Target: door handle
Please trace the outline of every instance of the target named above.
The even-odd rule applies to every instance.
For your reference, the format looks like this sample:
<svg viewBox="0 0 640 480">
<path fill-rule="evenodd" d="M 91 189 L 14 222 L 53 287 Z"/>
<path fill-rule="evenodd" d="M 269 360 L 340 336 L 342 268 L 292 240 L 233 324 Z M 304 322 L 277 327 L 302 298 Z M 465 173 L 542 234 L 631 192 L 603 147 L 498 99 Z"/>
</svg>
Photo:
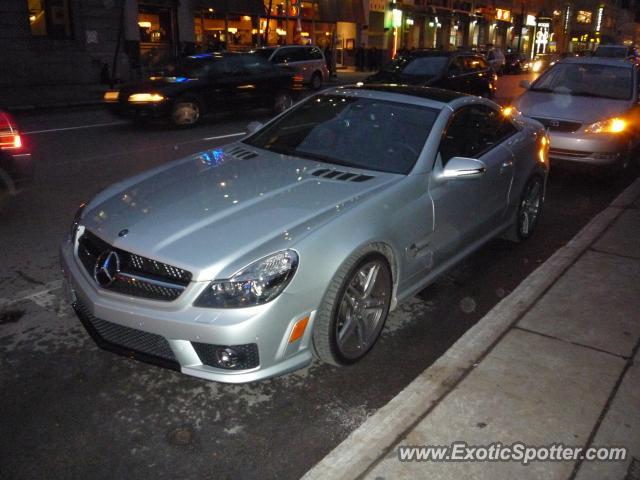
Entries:
<svg viewBox="0 0 640 480">
<path fill-rule="evenodd" d="M 513 166 L 513 162 L 512 160 L 509 160 L 505 161 L 501 164 L 500 173 L 501 174 L 502 174 L 508 169 Z"/>
</svg>

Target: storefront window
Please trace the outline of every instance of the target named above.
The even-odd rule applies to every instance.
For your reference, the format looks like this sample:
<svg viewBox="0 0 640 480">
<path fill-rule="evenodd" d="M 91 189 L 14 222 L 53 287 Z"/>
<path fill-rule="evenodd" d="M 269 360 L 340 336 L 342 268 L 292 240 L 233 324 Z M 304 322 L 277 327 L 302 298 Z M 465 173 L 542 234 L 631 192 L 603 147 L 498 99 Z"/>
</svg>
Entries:
<svg viewBox="0 0 640 480">
<path fill-rule="evenodd" d="M 583 11 L 581 10 L 577 12 L 577 16 L 576 19 L 577 23 L 586 24 L 590 24 L 592 19 L 592 12 L 588 11 Z"/>
<path fill-rule="evenodd" d="M 29 20 L 32 35 L 37 36 L 47 36 L 53 38 L 70 38 L 72 34 L 69 0 L 28 0 Z"/>
<path fill-rule="evenodd" d="M 146 6 L 139 6 L 138 23 L 140 34 L 141 43 L 166 44 L 173 43 L 173 21 L 171 9 L 158 7 Z"/>
</svg>

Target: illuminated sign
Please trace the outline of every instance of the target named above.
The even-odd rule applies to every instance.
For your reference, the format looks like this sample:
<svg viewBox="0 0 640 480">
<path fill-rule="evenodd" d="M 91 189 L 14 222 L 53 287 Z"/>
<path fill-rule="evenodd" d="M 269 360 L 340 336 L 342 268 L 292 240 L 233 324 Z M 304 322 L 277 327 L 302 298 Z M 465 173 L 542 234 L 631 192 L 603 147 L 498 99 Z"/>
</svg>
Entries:
<svg viewBox="0 0 640 480">
<path fill-rule="evenodd" d="M 529 26 L 536 26 L 536 18 L 534 15 L 530 15 L 530 14 L 526 16 L 526 25 Z"/>
<path fill-rule="evenodd" d="M 388 1 L 387 0 L 370 0 L 369 3 L 369 7 L 370 11 L 373 11 L 384 12 L 388 3 Z"/>
<path fill-rule="evenodd" d="M 595 30 L 596 32 L 600 32 L 601 28 L 603 12 L 604 8 L 605 7 L 601 6 L 598 9 L 597 20 L 596 24 L 596 28 Z"/>
<path fill-rule="evenodd" d="M 393 9 L 392 12 L 392 25 L 394 28 L 398 28 L 402 26 L 402 11 L 398 9 Z"/>
<path fill-rule="evenodd" d="M 289 16 L 294 17 L 298 17 L 300 14 L 300 0 L 288 0 L 290 1 L 289 12 Z"/>
<path fill-rule="evenodd" d="M 592 12 L 590 11 L 579 10 L 577 13 L 576 19 L 577 23 L 586 24 L 590 24 L 592 20 Z"/>
<path fill-rule="evenodd" d="M 511 14 L 510 10 L 496 9 L 496 13 L 495 16 L 496 20 L 502 20 L 500 21 L 510 22 L 511 20 Z"/>
</svg>

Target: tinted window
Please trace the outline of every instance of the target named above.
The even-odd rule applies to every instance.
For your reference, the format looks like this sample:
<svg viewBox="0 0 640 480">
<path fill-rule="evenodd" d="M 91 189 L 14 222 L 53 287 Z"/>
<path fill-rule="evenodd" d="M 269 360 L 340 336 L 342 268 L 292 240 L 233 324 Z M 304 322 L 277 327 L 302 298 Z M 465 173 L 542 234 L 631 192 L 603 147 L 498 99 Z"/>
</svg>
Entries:
<svg viewBox="0 0 640 480">
<path fill-rule="evenodd" d="M 627 66 L 613 66 L 594 64 L 558 63 L 548 70 L 534 82 L 530 90 L 591 97 L 597 97 L 626 100 L 631 98 L 633 86 L 632 80 L 633 72 L 631 65 Z"/>
<path fill-rule="evenodd" d="M 464 61 L 462 57 L 456 57 L 451 60 L 448 71 L 450 75 L 457 75 L 465 72 L 465 66 Z"/>
<path fill-rule="evenodd" d="M 420 152 L 438 114 L 437 110 L 413 105 L 372 99 L 334 95 L 317 95 L 293 109 L 245 141 L 251 145 L 275 152 L 309 158 L 335 164 L 388 172 L 406 174 L 411 170 Z"/>
<path fill-rule="evenodd" d="M 479 57 L 466 57 L 463 59 L 464 63 L 464 70 L 468 72 L 474 72 L 483 70 L 487 68 L 487 64 L 485 60 Z"/>
<path fill-rule="evenodd" d="M 441 142 L 440 151 L 442 158 L 443 166 L 450 159 L 457 156 L 473 158 L 478 158 L 492 148 L 508 137 L 514 134 L 517 130 L 509 120 L 502 116 L 500 112 L 489 107 L 478 105 L 465 108 L 456 113 L 449 125 Z"/>
<path fill-rule="evenodd" d="M 275 48 L 262 48 L 255 50 L 253 53 L 264 58 L 268 60 L 274 52 Z"/>
<path fill-rule="evenodd" d="M 424 57 L 417 57 L 406 65 L 402 70 L 402 74 L 406 75 L 427 76 L 434 76 L 440 74 L 443 70 L 448 62 L 448 57 L 430 57 L 426 56 Z"/>
<path fill-rule="evenodd" d="M 308 51 L 308 55 L 310 59 L 318 60 L 322 60 L 323 59 L 323 55 L 319 48 L 317 47 L 310 47 Z"/>
<path fill-rule="evenodd" d="M 242 55 L 242 65 L 244 70 L 249 74 L 255 74 L 264 73 L 272 71 L 275 67 L 269 62 L 263 58 L 255 55 Z"/>
<path fill-rule="evenodd" d="M 173 76 L 191 78 L 202 78 L 212 73 L 221 61 L 219 58 L 203 58 L 187 57 L 178 64 L 176 68 L 172 73 Z"/>
<path fill-rule="evenodd" d="M 306 60 L 305 48 L 290 47 L 286 47 L 278 50 L 275 55 L 272 61 L 276 63 L 287 63 Z"/>
</svg>

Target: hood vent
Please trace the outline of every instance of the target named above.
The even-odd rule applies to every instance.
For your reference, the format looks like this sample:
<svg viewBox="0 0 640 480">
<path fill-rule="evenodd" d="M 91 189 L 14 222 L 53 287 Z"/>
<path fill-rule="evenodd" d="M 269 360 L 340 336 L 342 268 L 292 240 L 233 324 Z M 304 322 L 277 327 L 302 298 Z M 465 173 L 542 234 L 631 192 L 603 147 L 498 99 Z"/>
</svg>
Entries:
<svg viewBox="0 0 640 480">
<path fill-rule="evenodd" d="M 374 178 L 374 176 L 351 173 L 337 170 L 325 169 L 320 169 L 311 173 L 311 175 L 318 177 L 340 181 L 363 182 Z"/>
<path fill-rule="evenodd" d="M 244 160 L 247 160 L 258 156 L 257 154 L 251 151 L 247 150 L 242 147 L 238 146 L 228 151 L 229 154 L 236 158 Z"/>
</svg>

